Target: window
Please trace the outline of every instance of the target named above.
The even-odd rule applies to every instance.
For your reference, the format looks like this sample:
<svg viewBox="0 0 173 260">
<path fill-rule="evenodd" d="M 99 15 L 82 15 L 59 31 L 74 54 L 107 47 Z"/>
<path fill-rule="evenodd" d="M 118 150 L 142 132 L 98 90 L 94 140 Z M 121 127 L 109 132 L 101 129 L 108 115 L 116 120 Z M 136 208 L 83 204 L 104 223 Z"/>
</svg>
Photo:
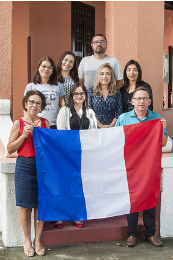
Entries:
<svg viewBox="0 0 173 260">
<path fill-rule="evenodd" d="M 72 52 L 77 56 L 78 64 L 79 64 L 81 60 L 84 56 L 88 56 L 92 54 L 91 41 L 95 33 L 95 7 L 90 6 L 82 3 L 81 2 L 73 1 L 75 2 L 71 2 L 71 36 Z"/>
</svg>

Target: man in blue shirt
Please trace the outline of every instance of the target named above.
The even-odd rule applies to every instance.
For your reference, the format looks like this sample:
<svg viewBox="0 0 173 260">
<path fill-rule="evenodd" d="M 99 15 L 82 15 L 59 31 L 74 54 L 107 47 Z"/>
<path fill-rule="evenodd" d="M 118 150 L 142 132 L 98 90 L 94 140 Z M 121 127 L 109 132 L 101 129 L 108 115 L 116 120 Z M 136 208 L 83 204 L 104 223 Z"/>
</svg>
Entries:
<svg viewBox="0 0 173 260">
<path fill-rule="evenodd" d="M 166 128 L 166 120 L 162 118 L 159 114 L 151 111 L 148 108 L 151 103 L 151 99 L 148 90 L 144 87 L 139 87 L 137 88 L 136 88 L 133 94 L 131 102 L 134 107 L 132 111 L 122 114 L 118 119 L 115 126 L 121 126 L 134 124 L 152 120 L 160 118 L 163 123 L 163 137 L 162 146 L 166 146 L 168 134 Z M 155 230 L 156 222 L 155 224 L 156 211 L 156 207 L 149 209 L 143 211 L 143 218 L 145 230 L 144 231 L 145 238 L 155 246 L 161 246 L 163 245 L 161 241 L 155 236 Z M 131 247 L 135 246 L 137 241 L 137 237 L 139 236 L 139 232 L 137 229 L 138 220 L 139 212 L 135 212 L 137 213 L 128 214 L 127 217 L 129 231 L 127 232 L 128 236 L 126 243 L 127 246 Z"/>
</svg>

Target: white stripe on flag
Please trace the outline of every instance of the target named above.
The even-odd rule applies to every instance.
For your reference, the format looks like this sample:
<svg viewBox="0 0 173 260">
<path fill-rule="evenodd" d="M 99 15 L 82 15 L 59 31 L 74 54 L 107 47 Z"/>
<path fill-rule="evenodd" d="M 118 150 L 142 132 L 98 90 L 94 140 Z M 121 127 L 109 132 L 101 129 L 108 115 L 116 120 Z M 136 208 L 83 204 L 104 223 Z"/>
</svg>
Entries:
<svg viewBox="0 0 173 260">
<path fill-rule="evenodd" d="M 82 152 L 81 165 L 81 172 L 83 187 L 84 194 L 86 203 L 87 215 L 87 219 L 91 219 L 102 218 L 124 214 L 129 213 L 130 211 L 130 201 L 127 178 L 124 156 L 124 145 L 125 141 L 124 130 L 122 126 L 117 128 L 103 129 L 96 130 L 92 129 L 88 131 L 84 130 L 80 131 L 80 136 Z"/>
</svg>

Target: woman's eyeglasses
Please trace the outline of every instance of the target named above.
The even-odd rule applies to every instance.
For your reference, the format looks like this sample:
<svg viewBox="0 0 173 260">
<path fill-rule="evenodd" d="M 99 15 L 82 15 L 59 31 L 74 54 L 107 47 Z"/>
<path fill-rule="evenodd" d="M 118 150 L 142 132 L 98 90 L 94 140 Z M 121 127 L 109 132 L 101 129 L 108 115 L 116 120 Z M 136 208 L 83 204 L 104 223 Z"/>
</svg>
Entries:
<svg viewBox="0 0 173 260">
<path fill-rule="evenodd" d="M 83 92 L 77 93 L 79 92 L 75 92 L 74 95 L 75 97 L 79 97 L 78 96 L 84 97 L 85 93 Z"/>
<path fill-rule="evenodd" d="M 52 66 L 40 65 L 43 69 L 53 70 L 52 69 L 54 68 Z"/>
<path fill-rule="evenodd" d="M 141 100 L 146 101 L 150 99 L 149 97 L 139 97 L 135 98 L 132 98 L 138 101 L 139 103 Z"/>
<path fill-rule="evenodd" d="M 39 107 L 43 104 L 40 102 L 36 102 L 33 100 L 28 100 L 29 104 L 30 105 Z"/>
</svg>

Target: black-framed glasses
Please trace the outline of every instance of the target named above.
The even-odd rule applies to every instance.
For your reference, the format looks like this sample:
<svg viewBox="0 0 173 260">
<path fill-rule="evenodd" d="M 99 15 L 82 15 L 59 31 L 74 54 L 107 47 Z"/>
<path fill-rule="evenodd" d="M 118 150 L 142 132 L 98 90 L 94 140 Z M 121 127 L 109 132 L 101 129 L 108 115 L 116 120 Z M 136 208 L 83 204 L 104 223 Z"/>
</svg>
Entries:
<svg viewBox="0 0 173 260">
<path fill-rule="evenodd" d="M 140 100 L 146 101 L 150 99 L 149 97 L 139 97 L 135 98 L 132 98 L 138 101 L 142 101 Z"/>
<path fill-rule="evenodd" d="M 53 70 L 53 67 L 52 66 L 40 65 L 43 69 Z"/>
<path fill-rule="evenodd" d="M 33 100 L 28 100 L 29 104 L 30 105 L 34 106 L 41 107 L 42 103 L 40 102 L 36 102 Z"/>
<path fill-rule="evenodd" d="M 85 93 L 83 92 L 77 93 L 79 92 L 75 92 L 74 95 L 76 97 L 80 96 L 83 97 L 85 96 Z"/>
<path fill-rule="evenodd" d="M 103 45 L 107 42 L 104 40 L 100 40 L 102 41 L 93 41 L 92 44 L 96 45 L 101 44 L 99 45 Z"/>
</svg>

